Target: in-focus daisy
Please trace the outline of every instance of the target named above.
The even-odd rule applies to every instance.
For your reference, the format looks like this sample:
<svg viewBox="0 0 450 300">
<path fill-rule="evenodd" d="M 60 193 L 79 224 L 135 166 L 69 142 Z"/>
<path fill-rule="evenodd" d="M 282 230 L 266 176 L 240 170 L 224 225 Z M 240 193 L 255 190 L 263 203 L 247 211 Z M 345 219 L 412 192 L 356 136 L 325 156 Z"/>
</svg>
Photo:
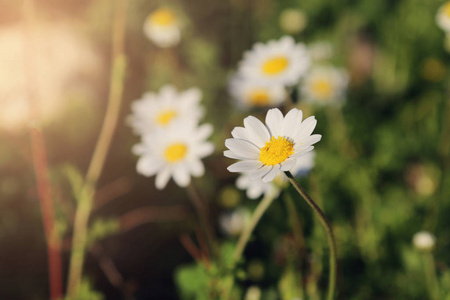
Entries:
<svg viewBox="0 0 450 300">
<path fill-rule="evenodd" d="M 246 194 L 248 198 L 253 199 L 259 198 L 261 195 L 268 196 L 277 197 L 279 194 L 283 186 L 284 186 L 289 182 L 284 174 L 280 172 L 271 182 L 264 182 L 258 179 L 251 180 L 249 174 L 243 174 L 239 176 L 236 182 L 236 185 L 239 189 L 246 190 Z M 312 151 L 305 154 L 298 158 L 295 166 L 290 170 L 292 174 L 296 177 L 306 176 L 314 165 L 315 153 L 316 152 Z"/>
<path fill-rule="evenodd" d="M 180 27 L 179 22 L 175 13 L 168 8 L 164 7 L 158 9 L 153 12 L 146 18 L 143 29 L 147 37 L 151 40 L 158 46 L 164 48 L 173 46 L 179 43 L 180 39 Z"/>
<path fill-rule="evenodd" d="M 345 93 L 348 83 L 348 76 L 345 71 L 331 66 L 317 66 L 312 68 L 306 77 L 300 88 L 302 97 L 307 101 L 316 103 L 322 105 L 334 103 L 339 103 L 343 101 L 345 97 Z"/>
<path fill-rule="evenodd" d="M 158 189 L 164 188 L 171 176 L 180 187 L 185 187 L 190 183 L 191 175 L 197 177 L 204 175 L 204 167 L 201 159 L 211 154 L 214 149 L 213 145 L 205 140 L 210 136 L 213 130 L 211 124 L 205 124 L 198 126 L 196 122 L 192 121 L 188 122 L 173 122 L 168 128 L 159 128 L 153 132 L 142 137 L 142 143 L 135 145 L 133 149 L 134 153 L 141 156 L 138 161 L 137 166 L 137 172 L 145 176 L 152 176 L 156 174 L 156 179 L 155 184 Z"/>
<path fill-rule="evenodd" d="M 132 113 L 128 120 L 135 133 L 140 134 L 150 133 L 157 128 L 162 127 L 166 127 L 176 120 L 186 121 L 191 120 L 199 121 L 203 114 L 203 110 L 199 103 L 201 99 L 202 95 L 200 90 L 196 88 L 191 88 L 187 90 L 179 92 L 172 85 L 166 85 L 160 89 L 159 93 L 145 93 L 142 98 L 132 103 L 131 107 Z"/>
<path fill-rule="evenodd" d="M 292 37 L 286 36 L 278 40 L 272 40 L 265 44 L 259 43 L 255 44 L 252 49 L 244 54 L 244 58 L 239 67 L 239 74 L 246 78 L 252 79 L 266 83 L 273 83 L 288 86 L 295 85 L 308 69 L 310 64 L 310 59 L 305 46 L 299 42 L 297 45 Z"/>
<path fill-rule="evenodd" d="M 436 22 L 439 27 L 443 30 L 447 32 L 450 32 L 450 1 L 448 1 L 440 7 L 437 13 L 436 18 Z"/>
<path fill-rule="evenodd" d="M 291 109 L 284 117 L 280 110 L 275 108 L 269 110 L 266 116 L 265 125 L 255 117 L 251 116 L 244 119 L 244 127 L 235 127 L 231 133 L 233 137 L 225 141 L 225 145 L 229 150 L 223 151 L 226 157 L 241 160 L 228 167 L 229 172 L 243 172 L 249 175 L 251 180 L 257 179 L 261 179 L 265 182 L 272 181 L 280 171 L 289 171 L 294 167 L 298 158 L 314 149 L 312 145 L 320 141 L 322 135 L 311 135 L 317 123 L 313 115 L 302 122 L 303 112 L 295 108 Z"/>
<path fill-rule="evenodd" d="M 244 108 L 267 107 L 275 107 L 284 102 L 287 96 L 284 86 L 277 84 L 269 84 L 254 80 L 244 78 L 240 76 L 234 76 L 231 80 L 229 86 L 229 91 L 230 93 L 236 101 L 237 106 Z"/>
</svg>

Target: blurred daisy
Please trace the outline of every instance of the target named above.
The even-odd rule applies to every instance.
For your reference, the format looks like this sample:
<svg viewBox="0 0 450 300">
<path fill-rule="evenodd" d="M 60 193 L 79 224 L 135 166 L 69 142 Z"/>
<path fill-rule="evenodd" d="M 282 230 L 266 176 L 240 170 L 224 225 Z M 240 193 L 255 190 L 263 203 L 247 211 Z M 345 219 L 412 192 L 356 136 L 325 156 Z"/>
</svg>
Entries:
<svg viewBox="0 0 450 300">
<path fill-rule="evenodd" d="M 331 66 L 318 66 L 311 69 L 311 70 L 300 87 L 302 96 L 304 97 L 306 101 L 313 102 L 321 105 L 342 102 L 345 96 L 345 92 L 348 84 L 348 76 L 346 72 L 340 69 L 335 68 Z"/>
<path fill-rule="evenodd" d="M 180 28 L 179 23 L 177 17 L 173 11 L 167 8 L 159 8 L 153 12 L 146 18 L 143 29 L 146 36 L 151 40 L 158 46 L 164 48 L 170 47 L 175 45 L 179 43 L 180 39 Z"/>
<path fill-rule="evenodd" d="M 282 11 L 279 18 L 279 23 L 282 30 L 289 34 L 296 34 L 302 32 L 305 28 L 307 24 L 307 16 L 302 10 L 290 8 Z"/>
<path fill-rule="evenodd" d="M 307 49 L 310 56 L 312 60 L 318 62 L 328 60 L 332 58 L 334 53 L 333 45 L 327 41 L 317 41 L 308 45 Z"/>
<path fill-rule="evenodd" d="M 310 64 L 310 60 L 305 46 L 302 43 L 296 44 L 292 37 L 286 36 L 277 41 L 275 40 L 270 41 L 266 44 L 258 43 L 254 45 L 252 50 L 245 53 L 243 61 L 241 61 L 239 69 L 239 74 L 246 78 L 253 79 L 263 83 L 272 83 L 287 86 L 295 85 L 306 72 Z"/>
<path fill-rule="evenodd" d="M 233 137 L 225 141 L 225 145 L 229 150 L 224 151 L 225 156 L 231 158 L 241 160 L 229 166 L 228 169 L 231 172 L 243 172 L 249 175 L 251 180 L 257 179 L 261 179 L 265 182 L 272 181 L 280 171 L 289 171 L 294 167 L 298 158 L 314 149 L 312 145 L 316 143 L 322 138 L 319 134 L 311 135 L 317 123 L 313 115 L 302 122 L 302 111 L 295 108 L 291 109 L 284 118 L 279 109 L 274 108 L 269 110 L 266 116 L 266 125 L 252 115 L 244 119 L 244 127 L 235 127 L 231 133 Z"/>
<path fill-rule="evenodd" d="M 437 13 L 436 18 L 436 22 L 439 27 L 443 30 L 447 32 L 450 32 L 450 1 L 448 1 L 440 7 Z"/>
<path fill-rule="evenodd" d="M 219 218 L 219 222 L 220 226 L 224 233 L 230 236 L 235 236 L 239 235 L 250 220 L 250 214 L 248 210 L 240 208 L 223 214 Z"/>
<path fill-rule="evenodd" d="M 229 91 L 230 93 L 236 101 L 237 106 L 242 108 L 265 107 L 274 107 L 279 105 L 284 102 L 287 96 L 285 89 L 282 85 L 272 84 L 267 84 L 254 80 L 246 79 L 241 76 L 234 76 L 231 80 L 229 86 Z"/>
<path fill-rule="evenodd" d="M 174 86 L 166 85 L 160 89 L 159 93 L 147 93 L 140 99 L 131 104 L 132 114 L 128 120 L 135 133 L 140 134 L 150 133 L 157 128 L 162 127 L 166 127 L 176 120 L 193 120 L 198 121 L 203 115 L 203 110 L 199 104 L 202 95 L 200 90 L 196 88 L 191 88 L 182 92 L 178 92 Z"/>
<path fill-rule="evenodd" d="M 251 180 L 249 174 L 243 174 L 239 176 L 236 182 L 236 185 L 239 189 L 246 190 L 247 197 L 251 199 L 255 199 L 261 196 L 260 195 L 277 197 L 282 189 L 289 182 L 284 174 L 280 172 L 274 179 L 272 182 L 264 182 L 258 179 Z M 291 169 L 291 173 L 296 177 L 302 177 L 307 175 L 310 171 L 314 165 L 315 153 L 314 151 L 311 151 L 298 158 L 295 166 Z"/>
<path fill-rule="evenodd" d="M 435 246 L 435 239 L 434 235 L 433 235 L 427 231 L 421 231 L 414 234 L 413 239 L 413 244 L 415 248 L 421 251 L 428 252 L 432 250 Z"/>
<path fill-rule="evenodd" d="M 134 146 L 133 151 L 136 155 L 140 155 L 137 165 L 137 172 L 145 176 L 152 176 L 156 174 L 156 179 L 155 184 L 158 189 L 164 189 L 171 176 L 180 187 L 186 187 L 190 182 L 191 175 L 197 177 L 204 175 L 204 167 L 201 159 L 209 155 L 213 152 L 214 148 L 212 144 L 205 141 L 212 133 L 213 129 L 210 124 L 205 124 L 198 126 L 196 122 L 192 121 L 188 122 L 179 122 L 174 122 L 166 128 L 160 128 L 156 130 L 151 134 L 144 135 L 141 143 Z"/>
</svg>

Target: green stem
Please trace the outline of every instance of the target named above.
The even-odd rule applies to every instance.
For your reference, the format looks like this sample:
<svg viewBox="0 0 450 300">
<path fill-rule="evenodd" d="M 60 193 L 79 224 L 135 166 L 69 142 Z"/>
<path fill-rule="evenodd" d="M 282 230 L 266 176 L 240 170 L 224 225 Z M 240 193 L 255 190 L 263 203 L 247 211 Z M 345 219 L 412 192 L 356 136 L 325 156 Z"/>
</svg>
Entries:
<svg viewBox="0 0 450 300">
<path fill-rule="evenodd" d="M 328 241 L 330 248 L 330 263 L 329 286 L 327 299 L 332 300 L 334 297 L 336 282 L 337 260 L 336 249 L 336 245 L 333 233 L 331 227 L 328 222 L 323 212 L 320 208 L 311 198 L 308 194 L 296 180 L 290 172 L 286 171 L 285 173 L 289 180 L 295 188 L 299 193 L 317 214 L 319 218 L 326 230 Z"/>
<path fill-rule="evenodd" d="M 436 272 L 433 254 L 431 253 L 424 253 L 425 271 L 427 285 L 430 298 L 430 299 L 434 300 L 438 300 L 439 298 L 439 286 L 436 274 Z"/>
<path fill-rule="evenodd" d="M 79 199 L 75 215 L 72 243 L 72 250 L 69 269 L 67 294 L 73 297 L 76 293 L 81 280 L 83 266 L 86 248 L 87 229 L 89 217 L 92 210 L 94 196 L 97 182 L 103 169 L 105 161 L 116 127 L 121 105 L 126 65 L 126 58 L 124 54 L 124 37 L 126 17 L 127 0 L 120 0 L 116 5 L 113 27 L 113 42 L 112 46 L 113 52 L 112 62 L 112 67 L 108 105 L 103 124 L 86 177 Z"/>
<path fill-rule="evenodd" d="M 248 225 L 244 229 L 239 238 L 237 246 L 233 255 L 233 259 L 236 263 L 240 259 L 247 243 L 248 243 L 251 234 L 261 218 L 264 213 L 270 205 L 275 198 L 277 198 L 270 194 L 266 195 L 258 205 L 255 210 Z"/>
</svg>

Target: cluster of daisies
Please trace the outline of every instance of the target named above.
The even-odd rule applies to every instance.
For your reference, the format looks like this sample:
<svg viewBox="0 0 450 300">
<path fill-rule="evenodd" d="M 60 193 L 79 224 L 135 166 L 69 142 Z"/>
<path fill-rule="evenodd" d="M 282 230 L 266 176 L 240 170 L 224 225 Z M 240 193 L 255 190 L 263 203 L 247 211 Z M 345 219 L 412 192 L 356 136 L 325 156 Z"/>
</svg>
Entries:
<svg viewBox="0 0 450 300">
<path fill-rule="evenodd" d="M 128 121 L 134 132 L 141 136 L 141 142 L 133 147 L 133 153 L 140 156 L 137 165 L 137 172 L 145 176 L 156 176 L 155 184 L 158 189 L 163 189 L 167 184 L 170 178 L 174 179 L 175 183 L 182 187 L 188 186 L 191 180 L 191 176 L 198 177 L 204 175 L 204 166 L 201 159 L 211 154 L 214 150 L 213 144 L 206 141 L 211 135 L 213 131 L 212 124 L 199 124 L 204 111 L 200 103 L 202 95 L 200 89 L 194 88 L 179 92 L 174 86 L 166 85 L 160 89 L 158 93 L 145 93 L 142 98 L 132 103 L 132 113 Z"/>
<path fill-rule="evenodd" d="M 229 90 L 237 105 L 242 108 L 269 107 L 281 106 L 288 98 L 289 94 L 295 89 L 299 90 L 301 99 L 321 105 L 343 102 L 348 82 L 348 77 L 345 71 L 334 67 L 325 60 L 332 55 L 331 46 L 324 43 L 316 43 L 308 47 L 301 43 L 296 43 L 292 37 L 285 36 L 278 40 L 272 40 L 265 44 L 256 43 L 251 50 L 245 53 L 243 59 L 239 64 L 237 72 L 230 78 Z"/>
<path fill-rule="evenodd" d="M 446 49 L 450 51 L 450 1 L 444 3 L 439 9 L 436 16 L 436 22 L 439 27 L 446 33 L 446 37 L 445 44 Z"/>
</svg>

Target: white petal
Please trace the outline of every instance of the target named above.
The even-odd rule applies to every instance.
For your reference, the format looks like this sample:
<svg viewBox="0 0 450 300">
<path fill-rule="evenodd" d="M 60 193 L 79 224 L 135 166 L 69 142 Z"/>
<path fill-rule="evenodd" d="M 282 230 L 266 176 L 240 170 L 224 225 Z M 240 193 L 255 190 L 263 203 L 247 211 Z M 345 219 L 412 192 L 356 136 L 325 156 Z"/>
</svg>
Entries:
<svg viewBox="0 0 450 300">
<path fill-rule="evenodd" d="M 197 159 L 195 159 L 189 162 L 189 168 L 193 176 L 198 177 L 203 175 L 205 170 L 204 167 L 203 163 L 199 160 Z"/>
<path fill-rule="evenodd" d="M 173 176 L 174 180 L 178 185 L 182 187 L 186 187 L 190 182 L 190 177 L 186 166 L 182 165 L 179 165 L 173 172 Z"/>
<path fill-rule="evenodd" d="M 299 128 L 298 132 L 295 133 L 294 141 L 300 140 L 305 138 L 308 136 L 310 136 L 314 129 L 317 123 L 317 121 L 314 116 L 311 116 L 304 120 L 301 124 L 301 128 Z"/>
<path fill-rule="evenodd" d="M 153 175 L 162 167 L 163 163 L 162 161 L 149 156 L 143 156 L 138 160 L 137 167 L 137 172 L 145 176 L 151 176 Z"/>
<path fill-rule="evenodd" d="M 228 167 L 228 171 L 233 172 L 249 172 L 254 171 L 261 167 L 262 165 L 262 163 L 260 161 L 256 160 L 246 160 L 244 161 L 240 161 L 233 164 Z"/>
<path fill-rule="evenodd" d="M 263 186 L 261 186 L 265 183 L 260 183 L 256 184 L 250 185 L 247 191 L 246 195 L 251 199 L 255 199 L 259 197 L 263 194 Z"/>
<path fill-rule="evenodd" d="M 245 127 L 248 131 L 251 138 L 251 141 L 255 143 L 260 148 L 264 146 L 265 144 L 270 138 L 269 132 L 262 122 L 256 118 L 252 116 L 250 116 L 244 119 L 244 125 Z"/>
<path fill-rule="evenodd" d="M 284 172 L 284 171 L 288 171 L 292 169 L 296 164 L 297 160 L 294 158 L 289 158 L 282 163 L 281 164 L 281 168 L 280 170 Z"/>
<path fill-rule="evenodd" d="M 155 185 L 157 189 L 163 189 L 167 184 L 170 178 L 170 169 L 171 168 L 167 167 L 163 169 L 157 174 L 155 182 Z"/>
<path fill-rule="evenodd" d="M 294 134 L 297 130 L 301 123 L 301 114 L 299 117 L 299 112 L 302 113 L 298 109 L 292 108 L 286 115 L 283 121 L 282 126 L 282 134 L 283 136 L 293 138 Z"/>
<path fill-rule="evenodd" d="M 323 136 L 319 134 L 315 134 L 313 135 L 312 135 L 303 140 L 300 140 L 300 144 L 305 145 L 312 145 L 320 141 L 322 137 Z"/>
<path fill-rule="evenodd" d="M 231 132 L 232 136 L 235 138 L 239 139 L 250 140 L 250 138 L 247 131 L 244 127 L 235 127 Z"/>
<path fill-rule="evenodd" d="M 229 139 L 225 140 L 225 146 L 229 149 L 235 153 L 243 156 L 249 159 L 255 159 L 259 157 L 260 150 L 254 145 L 248 141 L 247 140 L 237 139 L 231 138 L 233 139 Z"/>
<path fill-rule="evenodd" d="M 209 143 L 204 143 L 200 145 L 199 144 L 195 151 L 195 155 L 198 157 L 202 158 L 207 156 L 213 153 L 214 152 L 214 148 L 213 144 Z"/>
<path fill-rule="evenodd" d="M 283 120 L 283 116 L 280 110 L 276 108 L 272 109 L 270 109 L 267 113 L 265 121 L 272 137 L 277 137 L 281 135 L 281 129 Z"/>
<path fill-rule="evenodd" d="M 230 150 L 225 150 L 223 153 L 225 157 L 231 158 L 234 159 L 245 160 L 250 158 L 237 154 L 234 152 Z"/>
<path fill-rule="evenodd" d="M 269 182 L 273 180 L 280 170 L 280 165 L 278 164 L 279 165 L 274 165 L 270 172 L 266 174 L 266 175 L 262 177 L 263 182 Z"/>
<path fill-rule="evenodd" d="M 204 140 L 208 138 L 212 133 L 213 131 L 213 127 L 211 124 L 207 123 L 200 126 L 198 128 L 196 136 L 197 140 Z"/>
<path fill-rule="evenodd" d="M 309 146 L 305 148 L 303 148 L 300 150 L 295 152 L 295 153 L 290 156 L 290 158 L 297 158 L 313 150 L 314 148 L 314 146 Z"/>
<path fill-rule="evenodd" d="M 255 171 L 248 174 L 250 176 L 250 180 L 254 180 L 258 179 L 261 180 L 263 176 L 264 176 L 272 170 L 272 166 L 264 165 L 261 168 Z"/>
</svg>

